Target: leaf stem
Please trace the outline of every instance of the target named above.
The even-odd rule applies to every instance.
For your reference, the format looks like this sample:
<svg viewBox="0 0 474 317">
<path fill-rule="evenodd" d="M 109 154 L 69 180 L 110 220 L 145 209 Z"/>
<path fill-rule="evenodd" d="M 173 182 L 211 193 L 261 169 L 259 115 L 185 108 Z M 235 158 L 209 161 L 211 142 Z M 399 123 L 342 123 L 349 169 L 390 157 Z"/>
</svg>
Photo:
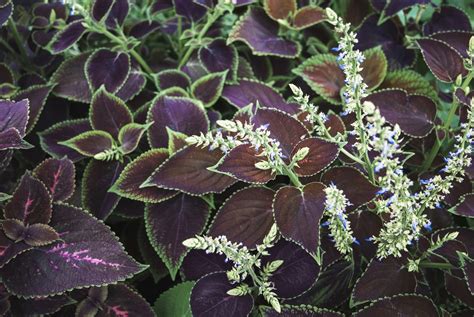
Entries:
<svg viewBox="0 0 474 317">
<path fill-rule="evenodd" d="M 11 18 L 8 23 L 8 25 L 10 28 L 14 39 L 16 44 L 17 45 L 21 55 L 22 59 L 26 64 L 29 60 L 23 43 L 26 41 L 22 40 L 15 23 Z"/>
<path fill-rule="evenodd" d="M 429 262 L 421 262 L 419 265 L 419 267 L 427 268 L 444 269 L 455 269 L 456 267 L 449 263 L 445 263 Z"/>
</svg>

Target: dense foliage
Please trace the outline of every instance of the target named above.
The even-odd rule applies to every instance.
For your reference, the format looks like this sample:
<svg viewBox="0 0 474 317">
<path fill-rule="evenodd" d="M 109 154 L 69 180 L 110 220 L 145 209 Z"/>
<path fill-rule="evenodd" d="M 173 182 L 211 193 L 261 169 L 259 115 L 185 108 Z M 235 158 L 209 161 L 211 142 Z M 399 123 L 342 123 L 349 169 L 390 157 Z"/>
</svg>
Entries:
<svg viewBox="0 0 474 317">
<path fill-rule="evenodd" d="M 474 74 L 474 3 L 468 0 L 111 0 L 33 1 L 0 0 L 0 209 L 0 316 L 201 316 L 205 317 L 276 316 L 456 316 L 474 316 L 474 173 L 471 163 L 474 123 L 472 81 Z"/>
</svg>

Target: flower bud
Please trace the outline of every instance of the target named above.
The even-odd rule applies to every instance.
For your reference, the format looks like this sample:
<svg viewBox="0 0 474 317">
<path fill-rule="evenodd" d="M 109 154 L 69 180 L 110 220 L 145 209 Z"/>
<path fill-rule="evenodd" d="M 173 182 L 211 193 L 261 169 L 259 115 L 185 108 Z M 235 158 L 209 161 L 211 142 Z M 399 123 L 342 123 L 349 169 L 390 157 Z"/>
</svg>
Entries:
<svg viewBox="0 0 474 317">
<path fill-rule="evenodd" d="M 297 162 L 303 160 L 309 153 L 309 147 L 304 147 L 300 149 L 299 149 L 295 155 L 294 154 L 293 160 Z"/>
<path fill-rule="evenodd" d="M 326 8 L 326 15 L 328 18 L 328 22 L 334 25 L 337 23 L 337 19 L 338 17 L 335 11 L 333 11 L 330 7 Z"/>
<path fill-rule="evenodd" d="M 270 164 L 266 161 L 262 161 L 255 163 L 255 167 L 261 170 L 268 170 L 272 168 Z"/>
</svg>

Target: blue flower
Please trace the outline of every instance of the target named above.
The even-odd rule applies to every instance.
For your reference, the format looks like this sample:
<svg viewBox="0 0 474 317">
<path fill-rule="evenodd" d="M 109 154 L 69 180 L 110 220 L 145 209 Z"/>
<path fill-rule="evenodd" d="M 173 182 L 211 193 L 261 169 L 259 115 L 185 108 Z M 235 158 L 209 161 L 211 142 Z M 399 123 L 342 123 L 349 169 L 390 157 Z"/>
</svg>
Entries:
<svg viewBox="0 0 474 317">
<path fill-rule="evenodd" d="M 386 166 L 381 162 L 379 162 L 375 167 L 375 169 L 374 169 L 376 173 L 380 172 L 380 170 L 381 170 Z"/>
<path fill-rule="evenodd" d="M 339 52 L 342 48 L 339 46 L 331 48 L 332 51 Z"/>
<path fill-rule="evenodd" d="M 432 230 L 432 225 L 430 221 L 428 221 L 428 223 L 424 225 L 424 228 L 429 232 L 433 231 Z"/>
<path fill-rule="evenodd" d="M 331 224 L 330 223 L 329 221 L 325 221 L 325 222 L 321 224 L 321 226 L 326 227 L 327 227 Z"/>
<path fill-rule="evenodd" d="M 353 238 L 353 243 L 358 244 L 356 245 L 360 245 L 360 242 L 355 238 Z"/>
<path fill-rule="evenodd" d="M 381 195 L 387 192 L 388 190 L 388 189 L 383 187 L 383 189 L 382 187 L 379 191 L 378 190 L 376 194 L 379 195 Z"/>
<path fill-rule="evenodd" d="M 420 184 L 425 185 L 430 183 L 431 179 L 426 180 L 424 179 L 420 179 Z"/>
</svg>

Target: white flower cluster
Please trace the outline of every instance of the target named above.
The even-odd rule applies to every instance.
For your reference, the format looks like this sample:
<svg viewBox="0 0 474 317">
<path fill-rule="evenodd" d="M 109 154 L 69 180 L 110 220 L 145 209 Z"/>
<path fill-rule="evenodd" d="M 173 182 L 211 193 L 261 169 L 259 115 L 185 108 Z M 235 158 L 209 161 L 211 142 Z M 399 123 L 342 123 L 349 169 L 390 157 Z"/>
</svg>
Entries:
<svg viewBox="0 0 474 317">
<path fill-rule="evenodd" d="M 352 249 L 351 245 L 358 242 L 353 236 L 349 221 L 345 213 L 347 206 L 350 206 L 350 203 L 344 194 L 342 190 L 338 189 L 335 185 L 332 184 L 325 188 L 326 199 L 325 204 L 325 213 L 329 218 L 327 222 L 323 224 L 328 226 L 330 231 L 330 235 L 334 240 L 337 250 L 342 254 L 348 256 L 352 255 Z"/>
<path fill-rule="evenodd" d="M 221 236 L 214 238 L 206 236 L 198 236 L 183 241 L 183 245 L 189 248 L 205 250 L 208 253 L 224 254 L 227 262 L 229 260 L 233 262 L 233 268 L 227 272 L 227 277 L 231 283 L 241 283 L 234 288 L 228 291 L 228 294 L 234 296 L 242 296 L 250 293 L 252 289 L 249 285 L 242 283 L 249 275 L 252 279 L 254 284 L 258 291 L 264 298 L 277 312 L 281 311 L 280 303 L 274 291 L 274 285 L 269 281 L 269 277 L 284 263 L 280 260 L 270 262 L 262 268 L 260 256 L 269 255 L 267 249 L 272 247 L 277 239 L 278 233 L 277 226 L 274 224 L 264 239 L 262 244 L 257 245 L 257 253 L 253 254 L 241 243 L 235 243 L 228 241 L 225 236 Z M 259 274 L 257 275 L 255 268 L 259 269 Z"/>
</svg>

